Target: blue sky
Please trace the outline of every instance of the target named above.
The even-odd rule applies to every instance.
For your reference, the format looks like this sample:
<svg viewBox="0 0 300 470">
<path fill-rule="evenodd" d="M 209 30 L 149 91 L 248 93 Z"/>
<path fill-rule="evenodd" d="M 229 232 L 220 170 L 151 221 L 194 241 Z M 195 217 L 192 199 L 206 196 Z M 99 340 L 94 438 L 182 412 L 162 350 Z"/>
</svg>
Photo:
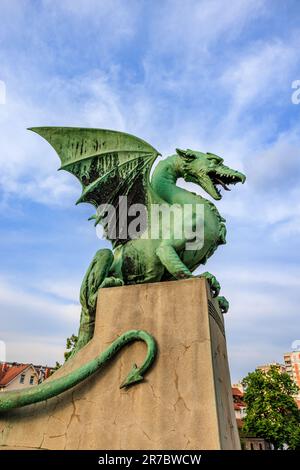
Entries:
<svg viewBox="0 0 300 470">
<path fill-rule="evenodd" d="M 221 155 L 229 166 L 247 173 L 247 184 L 237 187 L 216 205 L 227 220 L 228 244 L 219 248 L 204 269 L 213 272 L 221 282 L 222 292 L 230 301 L 231 307 L 226 320 L 232 379 L 236 381 L 259 364 L 282 359 L 283 353 L 290 350 L 292 342 L 300 338 L 300 249 L 300 106 L 292 103 L 292 82 L 300 78 L 300 5 L 298 1 L 246 0 L 177 1 L 91 0 L 0 0 L 0 79 L 6 84 L 6 103 L 0 105 L 0 215 L 0 293 L 1 339 L 7 343 L 7 359 L 50 364 L 62 359 L 66 337 L 77 331 L 79 316 L 78 294 L 82 277 L 96 250 L 103 246 L 88 218 L 93 212 L 92 205 L 73 206 L 80 193 L 79 183 L 70 174 L 56 171 L 60 161 L 48 144 L 25 128 L 35 126 L 56 125 L 109 128 L 128 132 L 145 139 L 165 156 L 174 152 L 175 147 L 192 148 Z"/>
</svg>

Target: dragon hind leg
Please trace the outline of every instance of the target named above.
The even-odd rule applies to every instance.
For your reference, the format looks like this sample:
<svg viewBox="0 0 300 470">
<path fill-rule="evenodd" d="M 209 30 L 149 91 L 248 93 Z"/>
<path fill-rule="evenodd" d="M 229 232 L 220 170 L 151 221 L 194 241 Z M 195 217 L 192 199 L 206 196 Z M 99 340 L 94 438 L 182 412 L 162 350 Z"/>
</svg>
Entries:
<svg viewBox="0 0 300 470">
<path fill-rule="evenodd" d="M 76 347 L 72 354 L 72 356 L 76 353 L 92 339 L 94 333 L 97 299 L 98 291 L 107 275 L 112 264 L 114 256 L 112 251 L 108 249 L 101 249 L 95 255 L 86 273 L 81 286 L 80 295 L 80 301 L 82 308 L 81 312 L 80 325 L 78 335 L 78 339 Z"/>
</svg>

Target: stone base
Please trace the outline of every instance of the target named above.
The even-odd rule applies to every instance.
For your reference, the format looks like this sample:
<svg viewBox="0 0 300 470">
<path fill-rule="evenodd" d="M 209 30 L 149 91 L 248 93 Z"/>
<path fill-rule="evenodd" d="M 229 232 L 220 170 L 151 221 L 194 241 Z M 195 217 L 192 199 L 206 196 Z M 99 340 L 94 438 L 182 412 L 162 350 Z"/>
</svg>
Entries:
<svg viewBox="0 0 300 470">
<path fill-rule="evenodd" d="M 240 443 L 234 416 L 223 319 L 218 307 L 211 297 L 205 279 L 187 280 L 103 289 L 98 299 L 96 327 L 93 340 L 55 374 L 54 378 L 62 376 L 93 358 L 110 344 L 117 336 L 130 329 L 144 329 L 154 336 L 157 341 L 159 350 L 157 360 L 142 382 L 126 390 L 118 388 L 134 362 L 140 364 L 145 356 L 145 344 L 138 342 L 126 346 L 106 368 L 73 389 L 51 400 L 3 414 L 0 418 L 0 446 L 51 449 L 135 449 L 139 450 L 154 449 L 191 449 L 195 450 L 212 449 L 240 449 Z"/>
</svg>

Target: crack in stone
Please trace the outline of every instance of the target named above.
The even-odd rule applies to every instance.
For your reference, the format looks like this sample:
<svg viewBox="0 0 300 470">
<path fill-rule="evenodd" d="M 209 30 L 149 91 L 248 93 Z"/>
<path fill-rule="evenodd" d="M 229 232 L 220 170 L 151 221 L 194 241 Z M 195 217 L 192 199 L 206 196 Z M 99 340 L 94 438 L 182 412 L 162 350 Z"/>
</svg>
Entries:
<svg viewBox="0 0 300 470">
<path fill-rule="evenodd" d="M 0 446 L 0 450 L 1 452 L 1 447 L 5 448 L 6 447 L 10 448 L 8 449 L 10 450 L 14 450 L 15 447 L 23 449 L 33 449 L 38 450 L 41 448 L 39 447 L 30 446 L 28 445 L 24 446 L 17 444 L 19 445 L 6 445 Z"/>
<path fill-rule="evenodd" d="M 155 394 L 153 385 L 149 382 L 146 382 L 149 386 L 151 390 L 152 394 L 155 399 L 160 401 L 160 397 Z"/>
<path fill-rule="evenodd" d="M 45 437 L 47 433 L 45 431 L 43 434 L 42 440 L 39 446 L 38 447 L 40 450 L 42 448 L 45 438 Z"/>
<path fill-rule="evenodd" d="M 175 383 L 175 387 L 178 395 L 178 398 L 173 406 L 175 412 L 176 410 L 176 406 L 179 401 L 182 400 L 184 406 L 190 413 L 191 411 L 191 409 L 189 409 L 186 403 L 179 390 L 179 378 L 176 369 L 177 365 L 178 367 L 179 358 L 179 356 L 177 362 L 175 369 L 174 367 L 175 380 L 174 383 Z"/>
<path fill-rule="evenodd" d="M 53 418 L 59 421 L 63 424 L 65 425 L 66 423 L 65 421 L 57 416 L 56 415 L 54 412 L 53 414 L 49 415 L 48 421 L 51 419 L 49 418 Z"/>
<path fill-rule="evenodd" d="M 3 425 L 5 426 L 3 427 L 1 432 L 2 436 L 2 442 L 6 441 L 8 436 L 9 436 L 10 432 L 13 428 L 13 425 L 9 422 L 8 421 L 7 426 Z M 1 445 L 3 445 L 2 443 Z"/>
<path fill-rule="evenodd" d="M 145 431 L 141 428 L 142 433 L 145 435 L 150 442 L 154 442 L 153 441 Z"/>
<path fill-rule="evenodd" d="M 74 390 L 71 394 L 71 402 L 73 406 L 73 410 L 68 423 L 67 424 L 65 433 L 54 437 L 65 437 L 65 441 L 64 450 L 66 449 L 67 443 L 67 434 L 70 426 L 74 417 L 76 417 L 80 423 L 80 418 L 79 414 L 76 413 L 76 405 L 74 395 L 75 391 Z"/>
</svg>

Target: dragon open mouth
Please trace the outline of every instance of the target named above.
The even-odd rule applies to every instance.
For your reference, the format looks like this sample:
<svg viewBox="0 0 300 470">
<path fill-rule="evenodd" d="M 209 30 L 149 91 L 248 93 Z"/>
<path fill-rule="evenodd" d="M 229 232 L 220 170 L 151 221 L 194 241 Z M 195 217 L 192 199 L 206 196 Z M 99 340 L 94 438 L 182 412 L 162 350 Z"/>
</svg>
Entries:
<svg viewBox="0 0 300 470">
<path fill-rule="evenodd" d="M 222 195 L 220 189 L 220 185 L 225 191 L 230 191 L 229 185 L 234 185 L 239 182 L 244 183 L 246 177 L 242 173 L 236 172 L 224 166 L 215 169 L 209 172 L 208 175 L 211 183 L 211 187 L 207 188 L 210 195 L 215 199 L 221 199 Z"/>
</svg>

